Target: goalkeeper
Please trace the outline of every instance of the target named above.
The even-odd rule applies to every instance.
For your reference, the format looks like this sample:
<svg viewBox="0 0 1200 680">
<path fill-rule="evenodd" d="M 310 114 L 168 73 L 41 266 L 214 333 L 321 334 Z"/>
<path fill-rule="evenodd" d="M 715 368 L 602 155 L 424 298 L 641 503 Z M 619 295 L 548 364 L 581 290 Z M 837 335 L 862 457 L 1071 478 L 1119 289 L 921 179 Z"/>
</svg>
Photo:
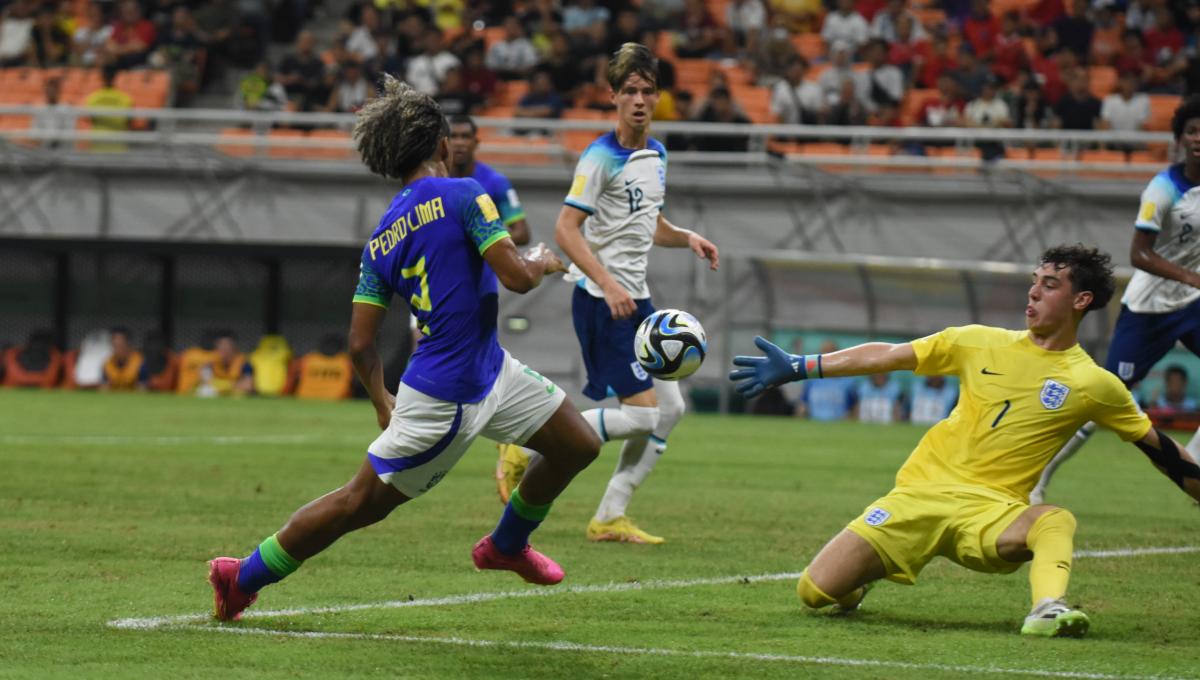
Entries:
<svg viewBox="0 0 1200 680">
<path fill-rule="evenodd" d="M 1028 498 L 1044 467 L 1081 424 L 1092 420 L 1142 449 L 1153 464 L 1193 498 L 1200 499 L 1200 469 L 1173 440 L 1154 428 L 1117 377 L 1097 366 L 1076 342 L 1078 326 L 1088 310 L 1105 307 L 1115 291 L 1109 255 L 1078 245 L 1054 247 L 1043 254 L 1028 293 L 1025 332 L 976 326 L 953 328 L 904 344 L 869 343 L 826 355 L 793 356 L 760 337 L 755 341 L 766 357 L 736 356 L 730 377 L 744 396 L 751 397 L 772 386 L 808 378 L 858 375 L 910 369 L 922 375 L 957 375 L 962 383 L 958 407 L 926 433 L 896 476 L 895 489 L 873 503 L 822 549 L 799 579 L 798 594 L 806 606 L 857 609 L 871 583 L 883 578 L 911 585 L 927 562 L 940 555 L 970 569 L 987 573 L 1010 573 L 1029 560 L 1032 608 L 1020 632 L 1041 636 L 1083 636 L 1090 625 L 1086 614 L 1065 604 L 1077 521 L 1068 510 L 1051 505 L 1028 505 Z"/>
</svg>

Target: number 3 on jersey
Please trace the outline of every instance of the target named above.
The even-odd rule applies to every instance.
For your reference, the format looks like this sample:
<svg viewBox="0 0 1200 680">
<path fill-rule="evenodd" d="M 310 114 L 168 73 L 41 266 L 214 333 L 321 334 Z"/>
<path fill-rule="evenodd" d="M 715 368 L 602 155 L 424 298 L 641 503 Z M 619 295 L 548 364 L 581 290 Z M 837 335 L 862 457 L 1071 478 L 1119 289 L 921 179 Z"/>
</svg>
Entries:
<svg viewBox="0 0 1200 680">
<path fill-rule="evenodd" d="M 413 266 L 402 269 L 400 274 L 405 278 L 419 278 L 420 294 L 414 293 L 410 298 L 410 306 L 418 321 L 418 326 L 422 333 L 427 336 L 431 334 L 428 324 L 427 314 L 432 310 L 426 267 L 426 261 L 424 255 Z"/>
</svg>

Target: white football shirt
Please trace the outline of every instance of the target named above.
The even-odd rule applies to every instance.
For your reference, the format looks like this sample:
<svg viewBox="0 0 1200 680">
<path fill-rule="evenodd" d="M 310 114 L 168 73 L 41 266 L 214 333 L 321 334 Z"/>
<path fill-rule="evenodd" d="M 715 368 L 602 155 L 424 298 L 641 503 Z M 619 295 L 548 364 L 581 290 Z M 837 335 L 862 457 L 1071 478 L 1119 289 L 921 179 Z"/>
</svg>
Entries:
<svg viewBox="0 0 1200 680">
<path fill-rule="evenodd" d="M 601 264 L 636 300 L 651 297 L 646 282 L 648 255 L 665 200 L 667 157 L 665 147 L 655 139 L 649 138 L 645 149 L 627 149 L 618 143 L 615 131 L 600 137 L 585 149 L 576 167 L 573 183 L 564 203 L 588 214 L 582 227 L 585 240 Z M 581 282 L 590 295 L 603 298 L 603 290 L 572 263 L 566 276 L 568 281 Z"/>
<path fill-rule="evenodd" d="M 1155 176 L 1143 191 L 1135 228 L 1157 234 L 1154 251 L 1165 259 L 1185 268 L 1195 270 L 1200 267 L 1200 234 L 1195 231 L 1200 225 L 1200 186 L 1191 185 L 1184 175 L 1182 164 L 1172 166 Z M 1166 313 L 1179 310 L 1200 298 L 1200 289 L 1136 269 L 1121 302 L 1132 311 L 1139 313 Z"/>
</svg>

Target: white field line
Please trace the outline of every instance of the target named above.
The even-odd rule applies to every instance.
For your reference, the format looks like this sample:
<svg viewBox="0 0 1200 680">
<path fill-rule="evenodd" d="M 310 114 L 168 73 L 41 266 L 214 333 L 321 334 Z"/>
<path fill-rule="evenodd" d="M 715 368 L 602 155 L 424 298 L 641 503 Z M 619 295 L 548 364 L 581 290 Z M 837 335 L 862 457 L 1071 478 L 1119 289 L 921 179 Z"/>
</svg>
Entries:
<svg viewBox="0 0 1200 680">
<path fill-rule="evenodd" d="M 500 648 L 579 653 L 594 653 L 615 655 L 773 662 L 831 666 L 899 669 L 925 671 L 940 671 L 964 677 L 983 674 L 1004 675 L 1019 675 L 1052 678 L 1095 680 L 1186 680 L 1158 675 L 1126 675 L 1092 672 L 1039 670 L 990 666 L 977 666 L 818 656 L 738 652 L 719 650 L 697 650 L 581 644 L 567 641 L 519 641 L 474 639 L 454 637 L 428 637 L 387 634 L 346 633 L 311 631 L 281 631 L 249 627 L 189 626 L 172 627 L 168 629 L 308 639 L 329 639 L 397 642 L 481 648 Z"/>
<path fill-rule="evenodd" d="M 535 598 L 587 593 L 611 593 L 647 590 L 673 589 L 732 584 L 781 581 L 799 579 L 800 572 L 779 573 L 675 580 L 651 580 L 643 582 L 616 583 L 476 593 L 443 597 L 289 609 L 248 611 L 243 616 L 243 620 L 289 617 L 317 614 L 329 614 L 368 610 L 457 605 L 479 603 L 505 599 Z M 137 618 L 116 619 L 108 622 L 109 627 L 120 629 L 147 630 L 207 621 L 211 619 L 211 613 L 201 613 Z M 1180 546 L 1176 547 L 1155 547 L 1081 551 L 1075 553 L 1075 558 L 1110 558 L 1165 554 L 1200 553 L 1200 546 Z"/>
<path fill-rule="evenodd" d="M 140 436 L 112 435 L 30 435 L 10 434 L 0 436 L 0 445 L 49 445 L 54 444 L 108 446 L 164 446 L 196 444 L 222 446 L 253 444 L 300 444 L 320 441 L 325 442 L 357 441 L 367 442 L 369 438 L 357 437 L 318 436 L 299 434 L 231 435 L 159 436 L 148 435 Z"/>
</svg>

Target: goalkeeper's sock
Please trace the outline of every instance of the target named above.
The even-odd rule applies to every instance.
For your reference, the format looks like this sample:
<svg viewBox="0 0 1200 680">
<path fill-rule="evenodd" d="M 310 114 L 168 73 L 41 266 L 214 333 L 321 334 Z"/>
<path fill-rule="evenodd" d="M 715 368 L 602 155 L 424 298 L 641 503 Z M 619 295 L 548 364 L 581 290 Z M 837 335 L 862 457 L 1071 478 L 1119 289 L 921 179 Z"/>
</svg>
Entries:
<svg viewBox="0 0 1200 680">
<path fill-rule="evenodd" d="M 548 514 L 552 504 L 532 505 L 522 499 L 519 487 L 513 490 L 511 497 L 497 526 L 491 534 L 492 541 L 498 551 L 507 555 L 514 555 L 520 553 L 528 543 L 529 536 L 542 522 Z"/>
<path fill-rule="evenodd" d="M 281 546 L 275 534 L 261 543 L 252 554 L 241 561 L 238 573 L 238 588 L 245 594 L 253 594 L 265 586 L 278 582 L 298 569 L 302 563 L 289 555 Z"/>
<path fill-rule="evenodd" d="M 1026 544 L 1034 556 L 1030 568 L 1030 579 L 1032 603 L 1035 607 L 1044 599 L 1057 600 L 1065 596 L 1071 573 L 1074 534 L 1077 521 L 1067 509 L 1055 508 L 1037 517 L 1027 534 Z"/>
<path fill-rule="evenodd" d="M 600 408 L 587 410 L 581 414 L 585 420 L 600 437 L 603 443 L 615 439 L 625 439 L 648 435 L 654 431 L 658 423 L 659 411 L 658 407 L 643 407 L 624 404 L 619 408 Z"/>
</svg>

